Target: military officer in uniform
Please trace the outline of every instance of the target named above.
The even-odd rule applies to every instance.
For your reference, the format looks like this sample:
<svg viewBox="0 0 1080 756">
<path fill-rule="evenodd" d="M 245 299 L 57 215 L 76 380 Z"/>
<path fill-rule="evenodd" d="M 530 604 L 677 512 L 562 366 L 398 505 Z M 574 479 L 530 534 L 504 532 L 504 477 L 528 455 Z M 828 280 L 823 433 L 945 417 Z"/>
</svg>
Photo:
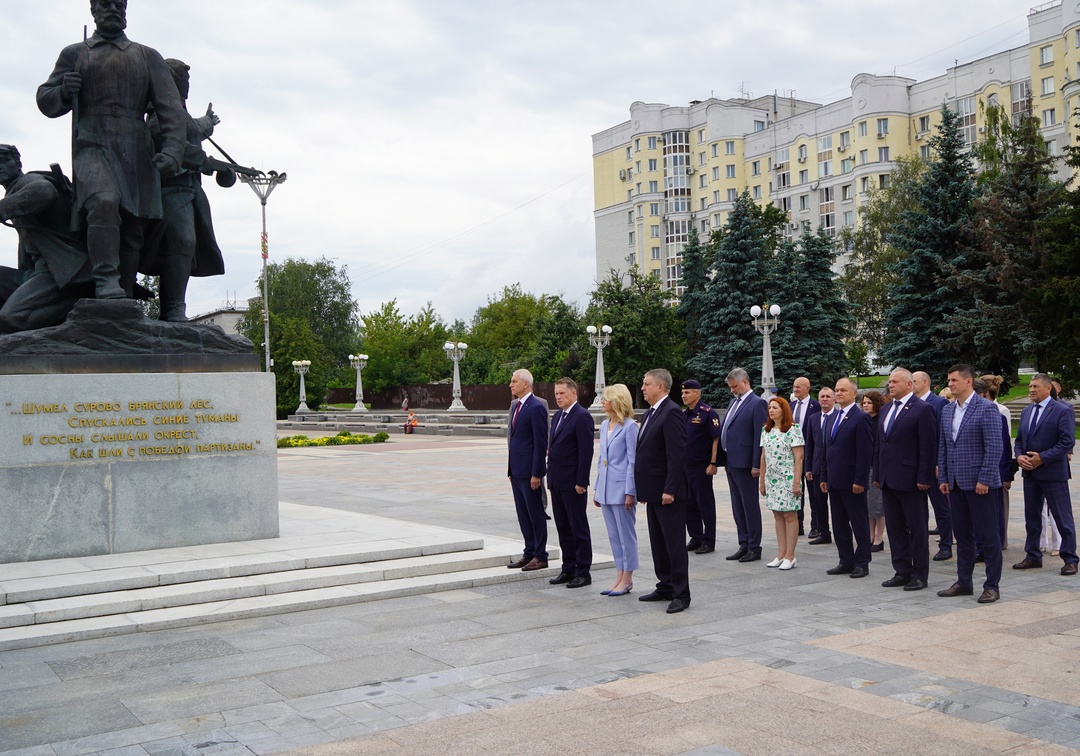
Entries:
<svg viewBox="0 0 1080 756">
<path fill-rule="evenodd" d="M 720 421 L 716 412 L 708 405 L 700 401 L 701 395 L 701 384 L 694 379 L 682 382 L 681 391 L 687 426 L 687 437 L 685 463 L 690 490 L 689 505 L 687 509 L 687 530 L 689 537 L 686 549 L 697 554 L 706 554 L 715 551 L 716 511 L 712 477 L 717 473 L 720 430 Z"/>
</svg>

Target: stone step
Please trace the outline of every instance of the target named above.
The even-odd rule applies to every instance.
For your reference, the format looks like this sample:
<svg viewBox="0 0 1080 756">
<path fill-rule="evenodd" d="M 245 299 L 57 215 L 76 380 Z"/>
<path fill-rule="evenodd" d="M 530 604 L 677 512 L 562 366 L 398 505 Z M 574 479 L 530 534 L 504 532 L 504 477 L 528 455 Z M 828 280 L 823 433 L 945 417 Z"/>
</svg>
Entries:
<svg viewBox="0 0 1080 756">
<path fill-rule="evenodd" d="M 462 552 L 474 552 L 484 548 L 484 538 L 432 538 L 423 543 L 404 544 L 399 541 L 386 541 L 386 547 L 380 547 L 379 542 L 351 543 L 322 546 L 300 546 L 283 544 L 283 551 L 239 554 L 194 559 L 170 560 L 168 551 L 137 553 L 86 558 L 10 564 L 1 566 L 4 578 L 0 583 L 0 605 L 150 588 L 203 581 L 253 576 L 339 566 L 403 560 Z M 96 560 L 103 564 L 130 560 L 136 564 L 111 568 L 87 569 L 83 566 Z"/>
<path fill-rule="evenodd" d="M 0 651 L 173 628 L 359 603 L 377 600 L 445 591 L 467 589 L 485 585 L 553 576 L 558 568 L 526 573 L 516 570 L 509 570 L 502 564 L 497 566 L 425 575 L 404 576 L 391 579 L 272 593 L 193 604 L 134 610 L 114 614 L 0 628 Z M 613 565 L 609 556 L 593 566 L 599 569 Z"/>
<path fill-rule="evenodd" d="M 505 566 L 516 554 L 490 549 L 479 550 L 315 568 L 278 571 L 244 577 L 209 579 L 154 587 L 91 593 L 0 605 L 0 628 L 40 624 L 223 601 L 331 587 L 436 575 L 443 573 Z"/>
</svg>

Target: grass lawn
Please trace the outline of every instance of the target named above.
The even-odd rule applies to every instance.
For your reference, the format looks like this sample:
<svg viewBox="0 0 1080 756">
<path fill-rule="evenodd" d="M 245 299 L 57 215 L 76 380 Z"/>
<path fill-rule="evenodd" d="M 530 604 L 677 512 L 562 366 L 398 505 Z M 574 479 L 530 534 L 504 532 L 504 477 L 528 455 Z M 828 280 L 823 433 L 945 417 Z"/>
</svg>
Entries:
<svg viewBox="0 0 1080 756">
<path fill-rule="evenodd" d="M 1031 375 L 1020 375 L 1018 384 L 1009 389 L 1006 395 L 999 397 L 999 400 L 1003 402 L 1027 396 Z"/>
<path fill-rule="evenodd" d="M 887 385 L 888 375 L 874 375 L 872 376 L 859 376 L 857 380 L 859 389 L 879 389 Z"/>
</svg>

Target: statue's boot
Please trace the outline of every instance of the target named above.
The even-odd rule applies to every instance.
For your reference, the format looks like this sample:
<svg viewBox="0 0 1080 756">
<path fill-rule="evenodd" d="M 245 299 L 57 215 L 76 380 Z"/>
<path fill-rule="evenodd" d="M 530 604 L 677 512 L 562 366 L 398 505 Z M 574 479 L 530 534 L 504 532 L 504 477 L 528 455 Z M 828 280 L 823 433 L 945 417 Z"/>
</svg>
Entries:
<svg viewBox="0 0 1080 756">
<path fill-rule="evenodd" d="M 192 261 L 187 255 L 168 255 L 163 261 L 159 287 L 160 309 L 160 320 L 171 322 L 189 322 L 186 313 L 186 289 L 190 276 Z"/>
<path fill-rule="evenodd" d="M 134 289 L 137 279 L 140 256 L 144 241 L 145 222 L 140 219 L 126 218 L 121 229 L 121 242 L 119 258 L 119 283 L 127 298 L 134 298 Z"/>
<path fill-rule="evenodd" d="M 113 226 L 90 225 L 87 231 L 87 247 L 92 266 L 91 275 L 95 287 L 96 299 L 120 299 L 129 297 L 129 293 L 125 292 L 120 283 L 120 275 L 118 264 L 120 245 L 120 228 Z"/>
</svg>

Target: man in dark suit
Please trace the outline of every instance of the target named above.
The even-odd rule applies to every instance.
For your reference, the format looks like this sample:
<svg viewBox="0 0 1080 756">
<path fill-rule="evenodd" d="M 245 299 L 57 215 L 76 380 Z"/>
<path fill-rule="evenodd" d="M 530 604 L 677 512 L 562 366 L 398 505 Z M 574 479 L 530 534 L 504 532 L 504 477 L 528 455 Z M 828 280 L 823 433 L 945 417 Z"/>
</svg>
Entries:
<svg viewBox="0 0 1080 756">
<path fill-rule="evenodd" d="M 1069 489 L 1069 458 L 1075 443 L 1075 417 L 1072 405 L 1051 398 L 1051 379 L 1045 374 L 1040 373 L 1033 376 L 1029 385 L 1029 396 L 1032 402 L 1022 413 L 1015 443 L 1016 459 L 1023 473 L 1026 535 L 1024 560 L 1013 565 L 1014 569 L 1042 568 L 1042 554 L 1039 547 L 1042 502 L 1045 501 L 1061 535 L 1060 555 L 1065 564 L 1061 569 L 1061 575 L 1077 575 L 1076 533 Z"/>
<path fill-rule="evenodd" d="M 546 409 L 532 393 L 533 379 L 529 370 L 514 371 L 509 387 L 515 400 L 511 405 L 510 419 L 508 473 L 512 486 L 518 518 L 524 541 L 523 557 L 509 564 L 508 568 L 532 571 L 548 567 L 547 529 L 540 488 L 546 465 L 548 418 Z"/>
<path fill-rule="evenodd" d="M 952 523 L 950 501 L 948 497 L 942 494 L 937 486 L 932 486 L 929 492 L 929 497 L 935 516 L 936 530 L 939 536 L 939 548 L 933 559 L 937 561 L 944 561 L 953 558 L 952 547 L 954 536 Z M 943 408 L 950 402 L 932 391 L 930 376 L 924 371 L 913 372 L 913 392 L 916 397 L 933 407 L 936 420 L 940 427 Z"/>
<path fill-rule="evenodd" d="M 799 425 L 804 439 L 804 454 L 805 456 L 805 445 L 809 443 L 810 432 L 807 422 L 815 413 L 820 413 L 820 404 L 810 396 L 811 383 L 807 377 L 797 377 L 793 383 L 792 396 L 790 404 L 793 416 L 793 421 Z M 804 493 L 798 515 L 799 527 L 799 536 L 804 534 L 806 498 Z M 811 530 L 809 536 L 812 540 L 821 534 L 814 531 L 813 515 L 811 515 Z M 810 470 L 809 461 L 804 457 L 804 471 Z"/>
<path fill-rule="evenodd" d="M 562 568 L 559 575 L 548 581 L 554 585 L 565 583 L 569 589 L 591 585 L 592 544 L 587 514 L 587 496 L 593 451 L 595 424 L 590 412 L 577 403 L 578 387 L 572 379 L 562 378 L 555 383 L 555 398 L 560 409 L 552 419 L 547 462 L 548 483 L 551 493 L 552 509 L 562 555 Z"/>
<path fill-rule="evenodd" d="M 823 475 L 824 458 L 824 432 L 830 428 L 836 411 L 834 407 L 835 394 L 832 388 L 826 386 L 821 389 L 818 396 L 819 410 L 810 414 L 807 420 L 807 430 L 804 434 L 805 445 L 804 454 L 804 477 L 809 483 L 807 496 L 811 509 L 811 528 L 809 544 L 814 545 L 832 544 L 832 539 L 829 524 L 829 507 L 828 496 L 815 481 L 819 481 Z"/>
<path fill-rule="evenodd" d="M 968 364 L 956 364 L 948 370 L 948 384 L 954 398 L 943 410 L 939 427 L 938 466 L 939 491 L 950 497 L 957 547 L 957 580 L 950 588 L 937 592 L 942 597 L 973 595 L 973 573 L 975 561 L 975 536 L 977 532 L 983 545 L 986 575 L 979 603 L 991 603 L 999 599 L 999 585 L 1002 563 L 1000 520 L 1001 497 L 995 490 L 1001 488 L 1000 465 L 1003 449 L 1001 417 L 993 403 L 975 394 L 973 389 L 974 371 Z"/>
<path fill-rule="evenodd" d="M 891 402 L 885 405 L 878 414 L 873 472 L 875 477 L 873 485 L 881 489 L 891 553 L 894 576 L 881 584 L 885 587 L 903 587 L 907 591 L 921 590 L 927 586 L 929 564 L 927 491 L 936 483 L 935 468 L 937 461 L 937 422 L 931 406 L 913 397 L 913 375 L 906 369 L 898 368 L 890 374 L 888 383 Z"/>
<path fill-rule="evenodd" d="M 856 405 L 857 384 L 849 378 L 841 378 L 836 382 L 835 391 L 837 410 L 835 418 L 827 425 L 823 434 L 825 458 L 822 467 L 821 490 L 829 494 L 836 545 L 839 556 L 839 565 L 826 571 L 829 575 L 848 574 L 853 578 L 861 578 L 869 575 L 868 566 L 871 557 L 866 488 L 869 484 L 869 475 L 874 448 L 873 433 L 870 417 Z"/>
<path fill-rule="evenodd" d="M 685 464 L 686 426 L 684 415 L 669 397 L 673 379 L 667 370 L 655 369 L 644 374 L 642 393 L 650 408 L 643 417 L 638 435 L 634 474 L 638 500 L 647 504 L 647 519 L 654 569 L 658 580 L 655 591 L 639 597 L 640 602 L 668 601 L 667 614 L 684 611 L 691 604 L 688 577 L 688 554 L 685 548 L 686 505 L 689 492 Z"/>
<path fill-rule="evenodd" d="M 741 368 L 735 368 L 727 375 L 727 383 L 734 398 L 729 405 L 722 422 L 720 444 L 725 453 L 725 463 L 733 513 L 739 540 L 739 549 L 725 559 L 746 562 L 759 560 L 761 555 L 761 518 L 758 481 L 761 449 L 760 435 L 768 414 L 766 401 L 753 393 L 747 372 Z"/>
</svg>

